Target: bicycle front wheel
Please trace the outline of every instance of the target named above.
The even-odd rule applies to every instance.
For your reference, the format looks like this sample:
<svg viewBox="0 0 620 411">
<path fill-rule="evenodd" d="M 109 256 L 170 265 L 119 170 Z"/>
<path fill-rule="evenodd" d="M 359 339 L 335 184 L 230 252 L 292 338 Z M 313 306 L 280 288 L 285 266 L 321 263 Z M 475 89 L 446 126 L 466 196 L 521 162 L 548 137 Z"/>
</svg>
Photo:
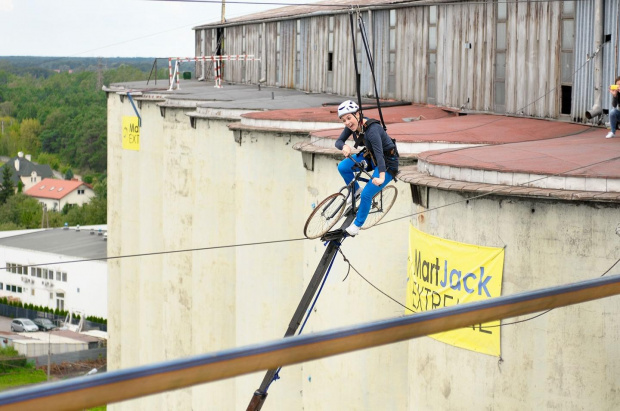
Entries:
<svg viewBox="0 0 620 411">
<path fill-rule="evenodd" d="M 304 227 L 304 234 L 307 238 L 312 239 L 319 238 L 329 231 L 340 219 L 344 211 L 346 198 L 342 193 L 335 193 L 324 199 L 313 211 L 308 218 Z"/>
<path fill-rule="evenodd" d="M 364 224 L 360 229 L 367 229 L 377 224 L 389 211 L 392 207 L 397 197 L 397 191 L 396 187 L 392 185 L 388 185 L 373 197 L 369 214 Z"/>
</svg>

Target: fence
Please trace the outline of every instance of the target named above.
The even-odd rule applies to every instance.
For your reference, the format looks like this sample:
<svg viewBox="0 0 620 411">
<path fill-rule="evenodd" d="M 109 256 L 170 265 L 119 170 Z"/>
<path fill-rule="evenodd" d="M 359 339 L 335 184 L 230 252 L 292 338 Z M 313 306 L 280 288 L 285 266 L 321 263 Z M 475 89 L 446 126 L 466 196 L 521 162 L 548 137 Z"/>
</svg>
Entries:
<svg viewBox="0 0 620 411">
<path fill-rule="evenodd" d="M 12 318 L 27 318 L 31 319 L 38 318 L 46 318 L 51 320 L 55 324 L 60 327 L 65 320 L 65 317 L 51 313 L 38 311 L 6 304 L 0 304 L 0 316 Z M 97 323 L 86 320 L 84 322 L 83 331 L 96 330 L 107 331 L 107 324 Z M 74 318 L 72 320 L 72 324 L 77 325 L 80 321 Z"/>
</svg>

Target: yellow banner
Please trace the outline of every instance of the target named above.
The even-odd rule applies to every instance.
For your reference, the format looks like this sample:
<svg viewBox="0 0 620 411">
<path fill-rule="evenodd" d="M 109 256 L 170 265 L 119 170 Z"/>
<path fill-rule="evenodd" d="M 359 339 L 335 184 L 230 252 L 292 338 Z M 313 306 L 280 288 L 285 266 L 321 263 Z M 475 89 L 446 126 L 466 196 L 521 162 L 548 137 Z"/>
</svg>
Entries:
<svg viewBox="0 0 620 411">
<path fill-rule="evenodd" d="M 504 248 L 486 247 L 460 243 L 435 237 L 422 232 L 411 225 L 409 239 L 408 277 L 406 305 L 415 313 L 497 297 L 501 295 L 504 255 Z M 459 347 L 490 355 L 500 356 L 500 321 L 495 321 L 469 327 L 431 335 L 432 338 Z M 407 309 L 406 314 L 412 314 Z"/>
<path fill-rule="evenodd" d="M 122 145 L 123 149 L 140 151 L 140 133 L 139 120 L 137 116 L 122 116 Z"/>
</svg>

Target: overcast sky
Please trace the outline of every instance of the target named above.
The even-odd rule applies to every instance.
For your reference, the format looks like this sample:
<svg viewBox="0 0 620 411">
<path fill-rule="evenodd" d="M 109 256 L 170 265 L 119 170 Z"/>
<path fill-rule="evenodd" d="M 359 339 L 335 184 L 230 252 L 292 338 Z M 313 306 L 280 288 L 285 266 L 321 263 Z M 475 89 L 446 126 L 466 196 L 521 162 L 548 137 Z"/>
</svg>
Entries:
<svg viewBox="0 0 620 411">
<path fill-rule="evenodd" d="M 0 56 L 63 56 L 86 57 L 181 57 L 194 55 L 194 26 L 221 21 L 221 4 L 173 1 L 123 0 L 0 0 Z M 272 5 L 255 5 L 226 3 L 225 14 L 228 19 L 282 6 Z M 309 3 L 315 0 L 266 0 L 275 3 Z"/>
</svg>

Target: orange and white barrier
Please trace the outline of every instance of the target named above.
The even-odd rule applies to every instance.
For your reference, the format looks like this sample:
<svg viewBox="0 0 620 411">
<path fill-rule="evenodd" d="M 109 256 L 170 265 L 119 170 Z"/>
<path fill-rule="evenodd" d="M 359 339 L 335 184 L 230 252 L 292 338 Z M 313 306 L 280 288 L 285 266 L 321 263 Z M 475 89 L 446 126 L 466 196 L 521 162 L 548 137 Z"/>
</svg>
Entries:
<svg viewBox="0 0 620 411">
<path fill-rule="evenodd" d="M 252 55 L 213 55 L 209 56 L 187 57 L 183 58 L 179 57 L 173 58 L 172 57 L 168 59 L 169 63 L 169 92 L 175 89 L 180 90 L 179 67 L 181 62 L 200 61 L 204 62 L 211 61 L 214 63 L 215 85 L 216 88 L 221 88 L 221 70 L 223 61 L 260 61 L 260 58 L 257 58 Z M 173 59 L 174 61 L 174 71 L 173 68 Z"/>
</svg>

